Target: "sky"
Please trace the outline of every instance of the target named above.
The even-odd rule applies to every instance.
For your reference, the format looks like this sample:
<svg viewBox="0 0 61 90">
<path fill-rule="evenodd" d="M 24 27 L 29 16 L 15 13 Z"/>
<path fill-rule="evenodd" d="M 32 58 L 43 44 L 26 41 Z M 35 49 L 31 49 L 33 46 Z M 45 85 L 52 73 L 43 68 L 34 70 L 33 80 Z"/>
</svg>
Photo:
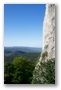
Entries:
<svg viewBox="0 0 61 90">
<path fill-rule="evenodd" d="M 7 47 L 12 46 L 21 46 L 36 47 L 42 47 L 43 43 L 42 45 L 43 39 L 43 22 L 45 14 L 45 4 L 5 4 L 4 7 L 4 46 L 9 46 Z"/>
</svg>

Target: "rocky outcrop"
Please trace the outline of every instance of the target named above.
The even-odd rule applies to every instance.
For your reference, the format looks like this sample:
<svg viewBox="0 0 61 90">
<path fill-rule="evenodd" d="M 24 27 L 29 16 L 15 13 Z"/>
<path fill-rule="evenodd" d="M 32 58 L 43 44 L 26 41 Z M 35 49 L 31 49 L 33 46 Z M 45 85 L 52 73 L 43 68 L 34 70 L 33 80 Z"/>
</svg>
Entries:
<svg viewBox="0 0 61 90">
<path fill-rule="evenodd" d="M 46 7 L 45 15 L 43 25 L 43 46 L 41 56 L 39 60 L 40 61 L 44 61 L 42 60 L 46 61 L 52 58 L 55 58 L 55 5 L 53 4 L 47 4 Z"/>
<path fill-rule="evenodd" d="M 46 7 L 45 15 L 43 25 L 43 46 L 41 55 L 39 61 L 36 66 L 35 68 L 35 72 L 38 72 L 36 74 L 34 73 L 33 77 L 34 81 L 36 78 L 36 82 L 41 82 L 42 83 L 44 79 L 43 78 L 45 77 L 41 77 L 41 70 L 40 66 L 41 66 L 40 62 L 47 62 L 47 61 L 52 59 L 55 58 L 55 5 L 53 4 L 47 4 Z M 45 70 L 44 68 L 43 70 Z"/>
<path fill-rule="evenodd" d="M 46 4 L 46 9 L 44 21 L 43 28 L 43 50 L 48 52 L 48 59 L 55 58 L 55 5 L 53 4 L 50 5 L 49 3 L 47 6 Z"/>
</svg>

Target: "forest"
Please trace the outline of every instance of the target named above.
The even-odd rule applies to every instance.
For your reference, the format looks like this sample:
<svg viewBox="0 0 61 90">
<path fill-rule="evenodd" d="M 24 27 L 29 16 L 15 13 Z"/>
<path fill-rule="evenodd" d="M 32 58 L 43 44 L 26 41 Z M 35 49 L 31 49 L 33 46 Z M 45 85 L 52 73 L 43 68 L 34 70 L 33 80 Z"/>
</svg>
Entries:
<svg viewBox="0 0 61 90">
<path fill-rule="evenodd" d="M 31 84 L 32 82 L 33 72 L 35 68 L 35 66 L 40 56 L 41 50 L 37 51 L 39 50 L 35 48 L 30 49 L 28 48 L 22 48 L 24 47 L 20 48 L 16 47 L 18 48 L 5 48 L 4 51 L 4 84 Z"/>
<path fill-rule="evenodd" d="M 35 51 L 36 52 L 31 51 L 33 52 L 28 51 L 30 52 L 25 51 L 27 52 L 23 51 L 22 51 L 15 49 L 17 50 L 5 49 L 4 52 L 4 84 L 54 84 L 55 82 L 55 58 L 50 60 L 47 62 L 41 63 L 43 62 L 41 62 L 38 70 L 35 70 L 35 66 L 36 66 L 41 55 L 41 52 Z M 40 72 L 39 79 L 39 81 L 36 76 L 35 78 L 33 77 L 38 75 L 38 72 Z M 46 54 L 43 54 L 43 58 L 44 58 Z M 42 83 L 42 79 L 43 77 L 43 81 Z"/>
</svg>

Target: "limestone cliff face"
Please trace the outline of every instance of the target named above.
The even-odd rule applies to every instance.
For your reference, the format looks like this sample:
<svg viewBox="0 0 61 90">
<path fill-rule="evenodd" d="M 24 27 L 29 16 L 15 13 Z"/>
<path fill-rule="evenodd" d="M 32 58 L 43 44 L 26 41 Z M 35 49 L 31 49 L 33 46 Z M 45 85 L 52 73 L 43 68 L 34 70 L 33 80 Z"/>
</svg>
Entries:
<svg viewBox="0 0 61 90">
<path fill-rule="evenodd" d="M 41 56 L 39 60 L 40 61 L 44 61 L 42 60 L 46 61 L 52 58 L 55 58 L 55 5 L 53 4 L 47 4 L 46 7 L 45 15 L 43 25 L 43 45 Z M 43 55 L 42 54 L 45 53 L 44 56 L 46 55 L 46 56 L 43 60 Z"/>
<path fill-rule="evenodd" d="M 43 27 L 43 50 L 48 52 L 48 59 L 55 58 L 55 5 L 53 4 L 47 4 L 46 6 L 46 10 L 45 15 Z"/>
<path fill-rule="evenodd" d="M 41 73 L 44 72 L 45 73 L 46 73 L 46 69 L 41 67 L 41 63 L 40 65 L 41 62 L 46 62 L 50 60 L 51 59 L 55 58 L 55 5 L 53 4 L 46 4 L 46 8 L 44 20 L 43 25 L 43 46 L 41 55 L 39 61 L 36 66 L 35 69 L 35 71 L 33 72 L 35 72 L 33 76 L 33 81 L 37 80 L 36 81 L 36 83 L 41 82 L 42 83 L 45 81 L 43 80 L 48 81 L 45 79 L 44 79 L 43 75 L 41 78 Z M 41 72 L 41 71 L 42 71 L 42 72 Z"/>
</svg>

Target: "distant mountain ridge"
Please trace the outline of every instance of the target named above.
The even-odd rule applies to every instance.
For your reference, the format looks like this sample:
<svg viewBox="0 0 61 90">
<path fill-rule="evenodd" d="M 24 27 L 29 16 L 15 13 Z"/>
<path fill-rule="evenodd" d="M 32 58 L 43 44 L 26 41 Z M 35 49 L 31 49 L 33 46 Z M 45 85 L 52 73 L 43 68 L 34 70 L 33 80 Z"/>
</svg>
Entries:
<svg viewBox="0 0 61 90">
<path fill-rule="evenodd" d="M 13 61 L 15 57 L 23 57 L 27 59 L 35 62 L 37 60 L 39 60 L 37 59 L 41 56 L 40 55 L 42 49 L 41 48 L 27 47 L 4 47 L 4 60 L 5 64 L 7 62 L 12 62 Z"/>
<path fill-rule="evenodd" d="M 32 47 L 24 47 L 20 46 L 22 47 L 17 46 L 15 47 L 4 47 L 4 51 L 18 51 L 27 52 L 31 53 L 29 52 L 41 52 L 42 50 L 42 48 Z"/>
</svg>

